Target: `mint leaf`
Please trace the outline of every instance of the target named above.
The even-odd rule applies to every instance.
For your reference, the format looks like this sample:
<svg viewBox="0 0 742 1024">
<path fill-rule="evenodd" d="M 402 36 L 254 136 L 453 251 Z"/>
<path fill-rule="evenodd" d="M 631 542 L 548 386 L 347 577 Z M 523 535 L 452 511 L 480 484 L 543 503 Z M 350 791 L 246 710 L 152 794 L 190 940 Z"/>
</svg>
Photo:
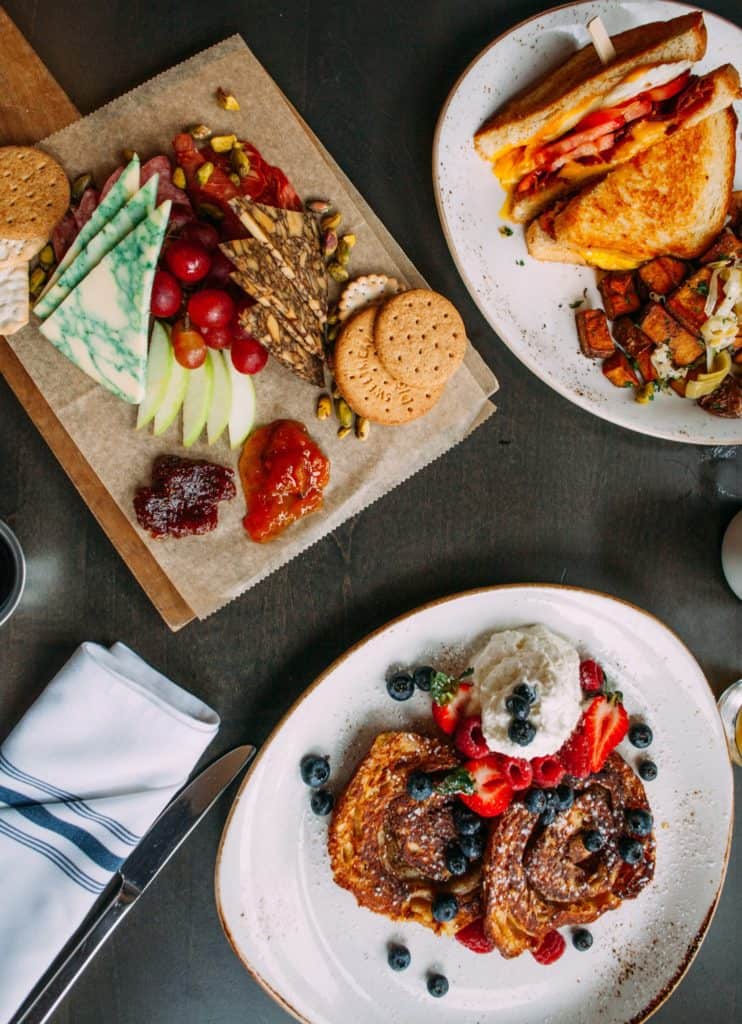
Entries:
<svg viewBox="0 0 742 1024">
<path fill-rule="evenodd" d="M 471 796 L 476 790 L 475 780 L 466 768 L 461 767 L 449 773 L 435 788 L 435 791 L 442 795 L 451 795 L 463 793 Z"/>
<path fill-rule="evenodd" d="M 435 672 L 432 677 L 430 690 L 433 701 L 440 706 L 444 706 L 450 703 L 455 697 L 459 688 L 459 680 L 454 678 L 443 672 Z"/>
</svg>

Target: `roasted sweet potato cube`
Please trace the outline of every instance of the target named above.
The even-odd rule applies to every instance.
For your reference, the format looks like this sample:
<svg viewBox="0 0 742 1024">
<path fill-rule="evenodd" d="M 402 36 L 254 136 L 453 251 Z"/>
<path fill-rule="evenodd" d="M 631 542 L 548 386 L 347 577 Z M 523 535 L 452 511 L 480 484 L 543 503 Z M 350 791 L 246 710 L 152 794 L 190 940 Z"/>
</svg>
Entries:
<svg viewBox="0 0 742 1024">
<path fill-rule="evenodd" d="M 734 376 L 727 376 L 717 388 L 710 394 L 699 399 L 699 405 L 713 415 L 724 418 L 742 418 L 742 388 Z"/>
<path fill-rule="evenodd" d="M 652 340 L 628 317 L 621 317 L 613 323 L 612 328 L 613 337 L 630 357 L 636 358 L 639 353 L 648 347 L 653 345 Z"/>
<path fill-rule="evenodd" d="M 655 259 L 638 268 L 637 273 L 640 281 L 647 292 L 653 292 L 660 295 L 666 295 L 680 284 L 688 273 L 688 265 L 682 260 L 667 256 L 663 256 Z"/>
<path fill-rule="evenodd" d="M 687 382 L 685 378 L 677 378 L 670 381 L 670 386 L 673 391 L 681 397 L 685 397 Z"/>
<path fill-rule="evenodd" d="M 621 316 L 636 312 L 640 307 L 641 303 L 636 284 L 636 278 L 633 271 L 617 271 L 606 273 L 600 281 L 598 287 L 602 297 L 605 310 L 608 319 L 613 320 Z"/>
<path fill-rule="evenodd" d="M 579 310 L 576 314 L 576 323 L 580 346 L 583 354 L 590 358 L 600 358 L 609 355 L 615 351 L 615 346 L 609 331 L 605 312 L 601 309 Z"/>
<path fill-rule="evenodd" d="M 656 344 L 668 344 L 671 350 L 673 360 L 677 366 L 690 365 L 705 351 L 701 341 L 682 326 L 658 303 L 650 303 L 640 323 L 641 330 Z"/>
<path fill-rule="evenodd" d="M 617 351 L 613 355 L 604 360 L 602 367 L 602 372 L 615 386 L 623 388 L 633 386 L 639 386 L 640 382 L 627 356 L 623 352 Z"/>
<path fill-rule="evenodd" d="M 658 375 L 651 358 L 653 352 L 655 348 L 654 344 L 650 344 L 643 349 L 637 352 L 633 357 L 641 375 L 644 381 L 648 383 L 658 379 Z"/>
<path fill-rule="evenodd" d="M 742 242 L 728 226 L 721 233 L 710 247 L 700 258 L 700 262 L 704 264 L 730 257 L 734 259 L 742 259 Z"/>
<path fill-rule="evenodd" d="M 710 282 L 713 271 L 708 267 L 702 267 L 687 279 L 685 283 L 667 299 L 666 308 L 671 312 L 672 316 L 692 333 L 698 333 L 706 320 L 705 307 L 708 295 Z"/>
<path fill-rule="evenodd" d="M 734 355 L 733 360 L 735 364 L 742 364 L 742 348 L 736 350 Z"/>
</svg>

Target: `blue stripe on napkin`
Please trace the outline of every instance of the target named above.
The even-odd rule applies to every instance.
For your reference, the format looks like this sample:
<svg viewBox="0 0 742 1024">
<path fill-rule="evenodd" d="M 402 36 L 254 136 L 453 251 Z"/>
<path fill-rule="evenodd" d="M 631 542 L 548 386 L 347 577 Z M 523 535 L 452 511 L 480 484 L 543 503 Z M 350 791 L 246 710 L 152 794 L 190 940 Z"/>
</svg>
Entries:
<svg viewBox="0 0 742 1024">
<path fill-rule="evenodd" d="M 57 866 L 73 881 L 91 893 L 98 894 L 102 892 L 107 883 L 99 882 L 78 868 L 70 858 L 43 841 L 31 836 L 0 818 L 0 833 L 41 854 Z"/>
<path fill-rule="evenodd" d="M 82 817 L 96 822 L 104 827 L 125 845 L 133 846 L 142 838 L 115 820 L 89 807 L 83 800 L 71 793 L 63 790 L 29 774 L 11 763 L 4 755 L 0 752 L 0 770 L 14 779 L 25 783 L 38 789 L 43 793 L 56 798 Z"/>
<path fill-rule="evenodd" d="M 32 802 L 23 794 L 0 785 L 0 801 L 15 809 L 18 813 L 40 828 L 44 828 L 61 836 L 78 847 L 86 856 L 100 867 L 113 873 L 124 859 L 116 856 L 109 850 L 94 836 L 85 830 L 50 813 L 45 806 Z"/>
</svg>

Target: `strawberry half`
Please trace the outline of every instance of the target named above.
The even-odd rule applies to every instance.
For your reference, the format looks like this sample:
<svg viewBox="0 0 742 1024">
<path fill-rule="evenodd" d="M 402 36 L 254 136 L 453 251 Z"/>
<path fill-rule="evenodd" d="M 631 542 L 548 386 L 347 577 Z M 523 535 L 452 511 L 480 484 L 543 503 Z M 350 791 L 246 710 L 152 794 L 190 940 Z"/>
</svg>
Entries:
<svg viewBox="0 0 742 1024">
<path fill-rule="evenodd" d="M 592 695 L 599 693 L 602 689 L 605 682 L 605 674 L 601 666 L 595 661 L 591 659 L 586 659 L 580 663 L 579 671 L 581 688 L 585 694 Z"/>
<path fill-rule="evenodd" d="M 454 744 L 459 752 L 469 759 L 479 759 L 491 753 L 482 732 L 481 717 L 477 715 L 468 715 L 460 720 L 456 728 L 454 736 Z"/>
<path fill-rule="evenodd" d="M 484 931 L 484 918 L 478 918 L 466 926 L 455 933 L 455 939 L 470 950 L 476 953 L 481 954 L 491 953 L 495 947 L 494 943 L 487 937 Z"/>
<path fill-rule="evenodd" d="M 460 721 L 468 715 L 471 696 L 472 684 L 466 683 L 460 683 L 453 699 L 443 705 L 433 702 L 432 707 L 433 718 L 441 730 L 448 735 L 453 735 Z"/>
<path fill-rule="evenodd" d="M 551 930 L 544 938 L 538 948 L 532 952 L 533 957 L 540 963 L 544 965 L 549 965 L 559 959 L 564 953 L 566 946 L 566 942 L 563 936 L 557 930 Z"/>
<path fill-rule="evenodd" d="M 584 714 L 574 731 L 559 751 L 557 756 L 567 774 L 579 779 L 587 778 L 591 771 L 591 748 L 586 734 L 583 727 L 584 719 Z"/>
<path fill-rule="evenodd" d="M 507 759 L 497 754 L 490 754 L 484 758 L 468 761 L 464 766 L 474 781 L 476 791 L 472 794 L 459 793 L 459 797 L 466 806 L 482 817 L 494 817 L 502 813 L 509 805 L 513 798 L 513 789 L 506 770 Z"/>
<path fill-rule="evenodd" d="M 547 756 L 538 757 L 531 759 L 530 763 L 532 770 L 533 783 L 540 788 L 555 788 L 561 781 L 565 774 L 565 768 L 557 755 L 545 755 Z"/>
<path fill-rule="evenodd" d="M 590 771 L 595 772 L 601 770 L 609 755 L 627 734 L 629 723 L 628 715 L 618 695 L 612 694 L 608 696 L 597 696 L 584 714 L 583 727 L 587 736 L 591 752 Z"/>
</svg>

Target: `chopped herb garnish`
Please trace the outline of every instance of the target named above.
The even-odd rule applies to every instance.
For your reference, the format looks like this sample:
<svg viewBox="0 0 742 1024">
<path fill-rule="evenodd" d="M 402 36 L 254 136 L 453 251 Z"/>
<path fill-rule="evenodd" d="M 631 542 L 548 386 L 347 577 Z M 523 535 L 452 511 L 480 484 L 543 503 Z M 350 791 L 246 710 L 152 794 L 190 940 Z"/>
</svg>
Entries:
<svg viewBox="0 0 742 1024">
<path fill-rule="evenodd" d="M 505 237 L 509 237 L 513 235 L 513 231 L 508 225 L 504 225 L 499 228 L 499 234 Z"/>
<path fill-rule="evenodd" d="M 440 706 L 444 706 L 450 703 L 455 698 L 462 680 L 473 674 L 473 668 L 468 668 L 457 677 L 453 677 L 444 672 L 435 672 L 432 677 L 430 689 L 432 700 Z"/>
<path fill-rule="evenodd" d="M 709 285 L 707 282 L 701 281 L 694 287 L 697 293 L 703 296 L 708 296 L 709 292 Z"/>
<path fill-rule="evenodd" d="M 525 265 L 525 261 L 523 259 L 519 259 L 515 261 L 516 265 L 520 266 L 524 266 Z"/>
<path fill-rule="evenodd" d="M 568 304 L 571 309 L 576 309 L 584 303 L 585 299 L 578 299 Z"/>
<path fill-rule="evenodd" d="M 474 779 L 466 768 L 461 767 L 449 773 L 435 788 L 435 791 L 442 795 L 452 795 L 462 793 L 468 795 L 474 794 L 476 788 Z"/>
</svg>

